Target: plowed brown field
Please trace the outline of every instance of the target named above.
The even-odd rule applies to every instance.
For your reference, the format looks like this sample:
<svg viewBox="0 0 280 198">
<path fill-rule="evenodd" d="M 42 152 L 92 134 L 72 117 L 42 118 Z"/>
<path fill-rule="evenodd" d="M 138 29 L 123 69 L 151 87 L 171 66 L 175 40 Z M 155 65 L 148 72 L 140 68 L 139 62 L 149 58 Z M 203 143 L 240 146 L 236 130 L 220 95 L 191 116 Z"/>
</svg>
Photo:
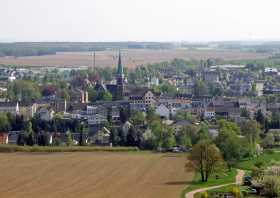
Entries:
<svg viewBox="0 0 280 198">
<path fill-rule="evenodd" d="M 185 172 L 184 167 L 186 160 L 185 156 L 178 154 L 123 153 L 66 153 L 40 154 L 16 153 L 14 154 L 0 154 L 0 197 L 7 198 L 73 198 L 137 198 L 177 198 L 185 186 L 192 180 L 193 172 Z"/>
<path fill-rule="evenodd" d="M 164 50 L 131 49 L 127 50 L 122 50 L 124 66 L 129 68 L 133 68 L 140 65 L 150 63 L 156 63 L 164 61 L 169 61 L 175 58 L 182 58 L 187 60 L 192 59 L 198 60 L 211 58 L 215 58 L 227 60 L 238 60 L 263 59 L 269 57 L 269 54 L 237 51 L 229 51 L 207 50 L 190 50 L 180 49 Z M 93 58 L 92 53 L 86 52 L 70 52 L 66 53 L 59 53 L 54 55 L 23 57 L 16 58 L 12 57 L 4 57 L 0 58 L 0 64 L 10 65 L 31 66 L 40 66 L 44 67 L 49 66 L 93 66 Z M 106 51 L 100 51 L 96 52 L 96 66 L 101 67 L 115 67 L 117 62 L 117 51 L 108 50 Z"/>
</svg>

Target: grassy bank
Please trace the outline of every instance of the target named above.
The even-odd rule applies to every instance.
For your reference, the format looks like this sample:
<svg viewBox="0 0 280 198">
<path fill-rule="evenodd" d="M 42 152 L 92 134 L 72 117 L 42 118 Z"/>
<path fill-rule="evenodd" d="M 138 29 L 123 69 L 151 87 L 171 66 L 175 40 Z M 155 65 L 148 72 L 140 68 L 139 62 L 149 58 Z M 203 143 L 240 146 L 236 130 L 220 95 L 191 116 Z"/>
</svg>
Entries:
<svg viewBox="0 0 280 198">
<path fill-rule="evenodd" d="M 56 147 L 50 146 L 27 146 L 7 145 L 0 145 L 0 153 L 15 152 L 123 152 L 138 151 L 140 150 L 136 147 L 104 147 L 86 146 L 69 146 L 71 147 L 63 146 Z"/>
<path fill-rule="evenodd" d="M 265 164 L 265 166 L 268 166 L 273 164 L 273 162 L 279 162 L 280 160 L 280 153 L 276 151 L 275 151 L 271 153 L 270 152 L 266 152 L 261 155 L 260 156 L 255 158 L 251 158 L 245 159 L 241 161 L 237 164 L 237 168 L 245 170 L 251 170 L 254 165 L 257 161 L 263 161 Z"/>
<path fill-rule="evenodd" d="M 235 182 L 235 177 L 237 173 L 236 169 L 232 169 L 231 171 L 227 171 L 224 175 L 220 175 L 220 179 L 216 179 L 215 176 L 210 177 L 208 181 L 209 182 L 202 182 L 201 179 L 200 174 L 197 172 L 191 184 L 185 189 L 183 191 L 181 194 L 181 198 L 184 198 L 186 193 L 196 189 L 208 187 L 213 186 L 226 184 Z"/>
<path fill-rule="evenodd" d="M 232 184 L 234 185 L 229 185 L 224 187 L 210 190 L 207 190 L 207 191 L 209 195 L 209 197 L 213 197 L 217 194 L 215 193 L 224 193 L 229 192 L 233 187 L 237 187 L 239 186 Z M 197 193 L 193 196 L 196 198 L 200 198 L 201 197 L 201 193 Z"/>
</svg>

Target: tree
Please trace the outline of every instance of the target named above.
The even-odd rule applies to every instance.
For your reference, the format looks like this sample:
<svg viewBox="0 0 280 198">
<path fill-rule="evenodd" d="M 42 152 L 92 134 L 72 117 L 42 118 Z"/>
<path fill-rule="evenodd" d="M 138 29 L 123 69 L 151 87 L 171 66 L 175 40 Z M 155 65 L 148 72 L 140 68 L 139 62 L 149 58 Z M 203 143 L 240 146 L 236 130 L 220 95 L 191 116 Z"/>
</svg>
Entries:
<svg viewBox="0 0 280 198">
<path fill-rule="evenodd" d="M 39 89 L 38 84 L 32 81 L 28 80 L 17 80 L 13 82 L 8 84 L 8 98 L 12 101 L 20 101 L 29 102 L 33 100 L 33 99 L 37 99 L 41 97 L 41 93 Z"/>
<path fill-rule="evenodd" d="M 66 144 L 67 146 L 71 146 L 73 142 L 72 137 L 72 135 L 70 131 L 67 131 L 66 134 Z"/>
<path fill-rule="evenodd" d="M 34 136 L 32 126 L 32 122 L 30 121 L 28 122 L 27 122 L 25 130 L 25 132 L 24 137 L 25 135 L 25 141 L 27 145 L 32 146 L 34 145 Z"/>
<path fill-rule="evenodd" d="M 139 133 L 132 125 L 128 131 L 128 133 L 126 139 L 127 140 L 126 145 L 129 146 L 139 146 L 140 139 L 139 134 Z"/>
<path fill-rule="evenodd" d="M 256 113 L 255 118 L 258 123 L 262 126 L 263 129 L 265 125 L 265 116 L 263 114 L 261 110 L 258 110 Z"/>
<path fill-rule="evenodd" d="M 169 150 L 170 149 L 174 146 L 175 146 L 176 143 L 174 133 L 172 129 L 172 128 L 169 127 L 165 130 L 164 131 L 163 136 L 162 147 Z"/>
<path fill-rule="evenodd" d="M 177 121 L 181 121 L 184 120 L 188 121 L 192 123 L 195 123 L 196 121 L 196 119 L 188 112 L 183 111 L 179 111 L 178 113 L 177 111 L 175 118 Z"/>
<path fill-rule="evenodd" d="M 99 93 L 98 100 L 107 101 L 112 101 L 112 96 L 110 92 L 106 91 L 103 91 Z"/>
<path fill-rule="evenodd" d="M 145 118 L 143 112 L 137 111 L 135 111 L 132 115 L 131 120 L 134 125 L 140 125 L 144 124 Z"/>
<path fill-rule="evenodd" d="M 89 101 L 91 102 L 95 102 L 97 99 L 98 95 L 96 91 L 93 87 L 90 87 L 87 89 Z"/>
<path fill-rule="evenodd" d="M 206 125 L 203 121 L 200 125 L 200 128 L 197 133 L 195 139 L 194 143 L 196 144 L 198 142 L 202 140 L 208 140 L 210 139 L 208 129 L 207 123 Z"/>
<path fill-rule="evenodd" d="M 256 146 L 258 141 L 260 137 L 260 130 L 259 125 L 255 120 L 251 120 L 246 122 L 242 125 L 241 130 L 243 134 L 246 138 L 249 144 L 250 152 L 252 155 L 256 154 Z"/>
<path fill-rule="evenodd" d="M 183 127 L 183 129 L 179 131 L 179 132 L 176 137 L 177 141 L 176 141 L 179 145 L 184 147 L 187 148 L 192 146 L 192 143 L 191 138 L 187 133 L 185 129 L 185 128 L 189 128 L 187 127 Z"/>
<path fill-rule="evenodd" d="M 192 151 L 189 158 L 193 161 L 195 167 L 200 173 L 202 182 L 207 182 L 210 176 L 222 167 L 223 167 L 224 162 L 220 151 L 216 146 L 216 145 L 212 143 L 208 140 L 204 140 L 202 141 L 201 141 L 193 147 Z"/>
<path fill-rule="evenodd" d="M 263 147 L 270 148 L 275 144 L 275 138 L 273 133 L 268 133 L 265 138 L 264 138 L 262 143 Z"/>
<path fill-rule="evenodd" d="M 196 80 L 194 84 L 193 91 L 194 95 L 196 96 L 200 96 L 207 95 L 208 93 L 207 87 L 204 82 L 200 80 Z"/>
<path fill-rule="evenodd" d="M 0 132 L 7 132 L 9 130 L 10 124 L 6 113 L 0 113 Z"/>
<path fill-rule="evenodd" d="M 235 123 L 226 121 L 227 120 L 221 120 L 218 122 L 219 126 L 219 132 L 218 136 L 215 141 L 217 145 L 221 151 L 225 160 L 230 168 L 241 158 L 241 143 L 238 136 L 240 134 L 240 130 L 238 126 Z"/>
</svg>

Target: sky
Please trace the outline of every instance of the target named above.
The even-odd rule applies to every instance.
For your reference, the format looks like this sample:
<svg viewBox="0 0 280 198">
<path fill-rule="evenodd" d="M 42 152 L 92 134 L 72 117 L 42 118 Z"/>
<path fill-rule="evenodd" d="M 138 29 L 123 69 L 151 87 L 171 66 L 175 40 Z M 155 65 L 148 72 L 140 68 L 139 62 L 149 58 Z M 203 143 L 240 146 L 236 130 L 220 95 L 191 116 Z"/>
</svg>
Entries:
<svg viewBox="0 0 280 198">
<path fill-rule="evenodd" d="M 187 41 L 193 42 L 233 40 L 280 40 L 280 0 L 0 0 L 0 41 L 7 41 L 11 42 L 18 41 L 116 41 Z"/>
</svg>

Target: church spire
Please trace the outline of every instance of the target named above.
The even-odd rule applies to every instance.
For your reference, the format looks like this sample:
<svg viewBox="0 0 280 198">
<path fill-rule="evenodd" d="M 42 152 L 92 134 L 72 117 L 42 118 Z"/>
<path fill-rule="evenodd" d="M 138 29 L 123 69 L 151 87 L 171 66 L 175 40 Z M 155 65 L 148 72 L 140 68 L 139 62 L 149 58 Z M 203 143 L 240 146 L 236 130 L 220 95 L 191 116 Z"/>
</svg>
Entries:
<svg viewBox="0 0 280 198">
<path fill-rule="evenodd" d="M 119 50 L 118 65 L 117 72 L 118 76 L 124 76 L 123 68 L 121 58 L 121 51 Z"/>
</svg>

